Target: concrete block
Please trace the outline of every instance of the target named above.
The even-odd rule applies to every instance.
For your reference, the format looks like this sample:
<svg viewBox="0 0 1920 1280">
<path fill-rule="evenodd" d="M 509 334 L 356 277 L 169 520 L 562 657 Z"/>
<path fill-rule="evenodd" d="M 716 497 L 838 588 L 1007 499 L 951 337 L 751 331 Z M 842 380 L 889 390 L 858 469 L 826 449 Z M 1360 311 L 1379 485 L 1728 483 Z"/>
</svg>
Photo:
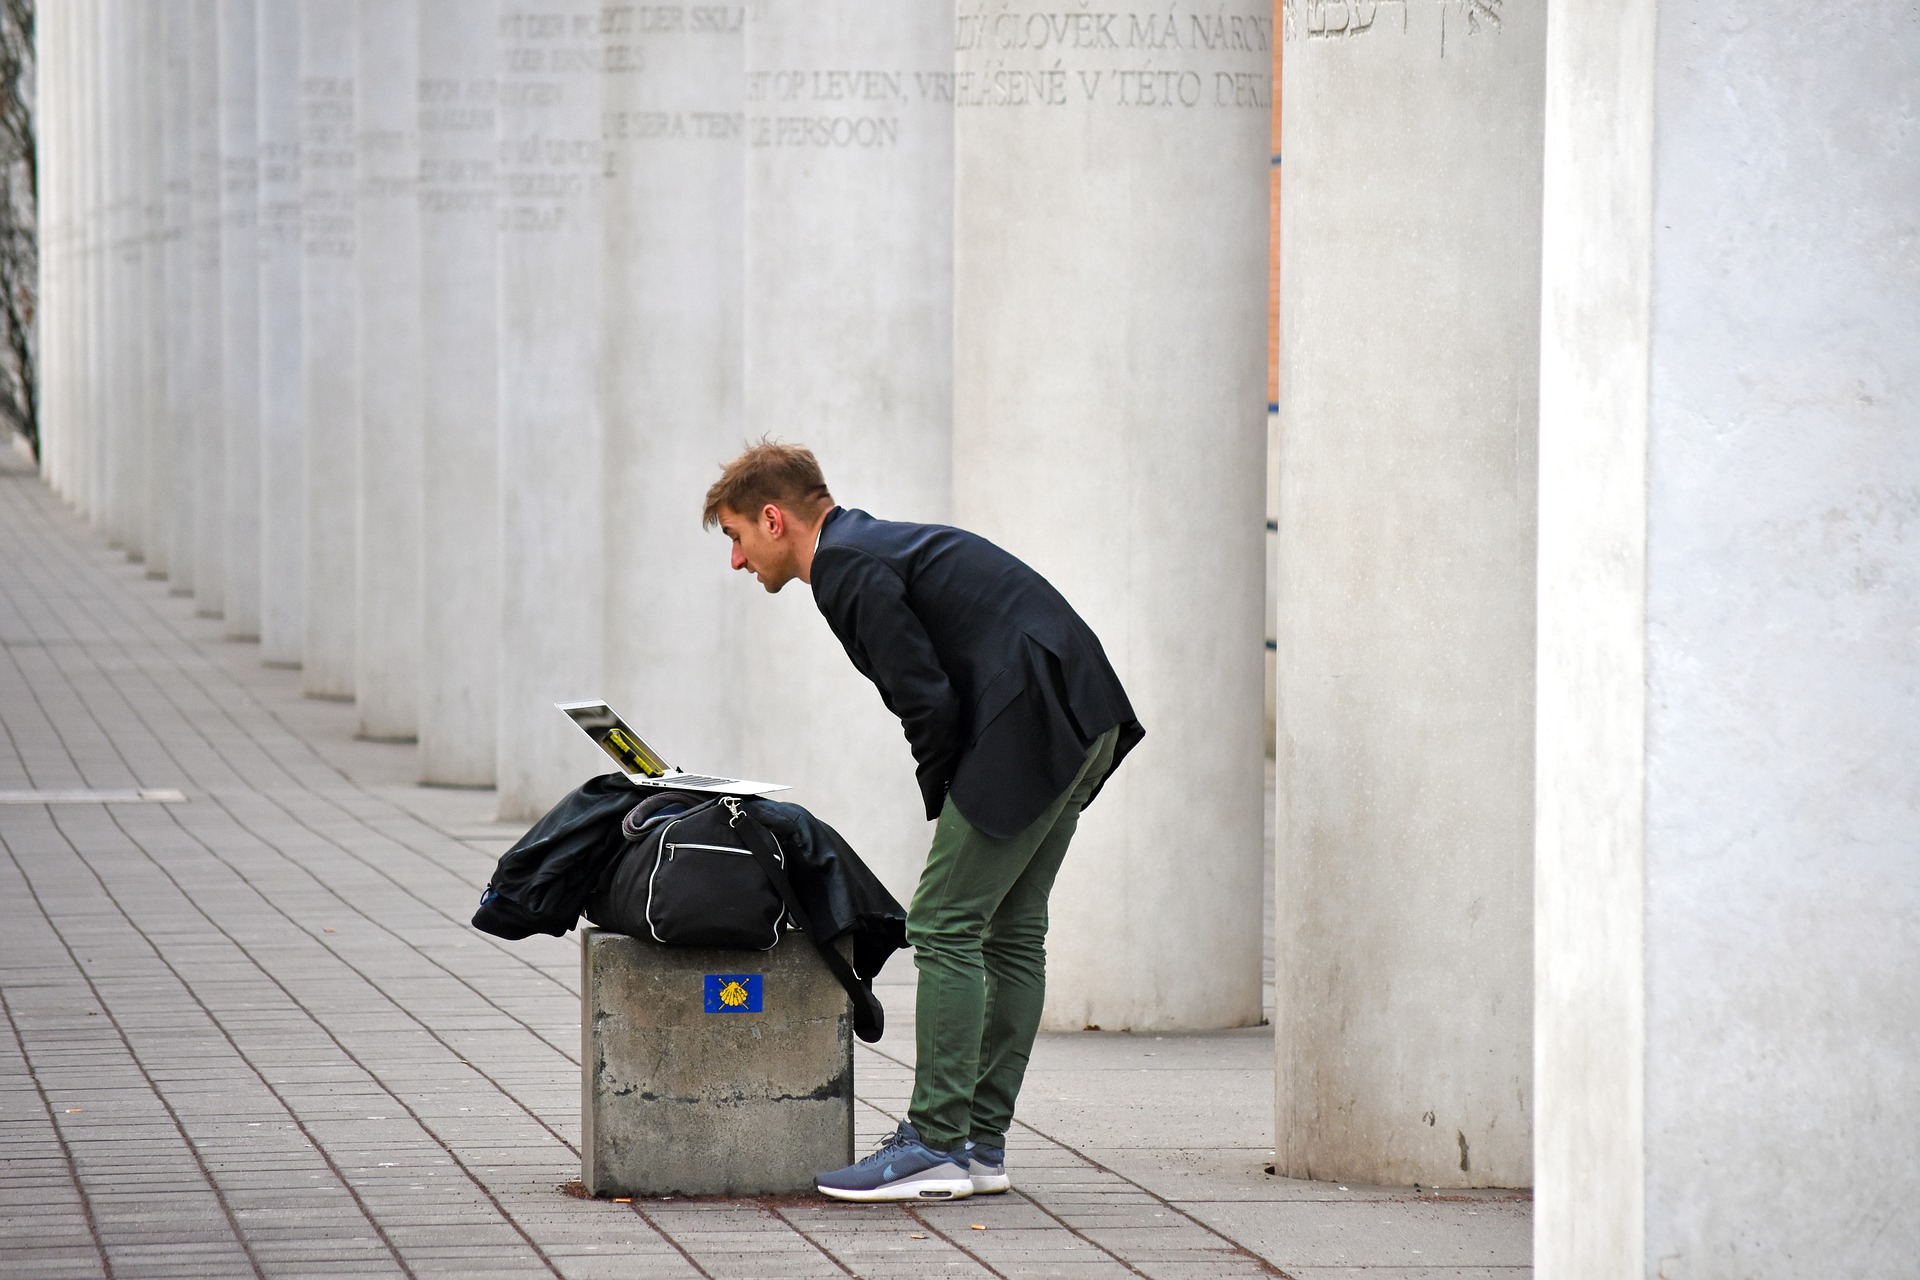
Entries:
<svg viewBox="0 0 1920 1280">
<path fill-rule="evenodd" d="M 594 1195 L 773 1194 L 809 1190 L 815 1173 L 850 1163 L 853 1145 L 852 1016 L 847 998 L 806 938 L 791 936 L 770 952 L 672 947 L 591 928 L 582 929 L 582 1182 Z M 757 1012 L 708 997 L 708 978 L 757 977 Z"/>
</svg>

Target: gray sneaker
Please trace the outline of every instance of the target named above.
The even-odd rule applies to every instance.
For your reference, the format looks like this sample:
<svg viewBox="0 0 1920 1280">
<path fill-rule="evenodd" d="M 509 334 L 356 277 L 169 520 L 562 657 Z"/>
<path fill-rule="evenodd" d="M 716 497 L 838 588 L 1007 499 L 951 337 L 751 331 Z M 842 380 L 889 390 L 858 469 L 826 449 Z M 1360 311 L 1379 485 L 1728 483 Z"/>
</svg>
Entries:
<svg viewBox="0 0 1920 1280">
<path fill-rule="evenodd" d="M 963 1199 L 975 1193 L 964 1152 L 937 1152 L 924 1145 L 912 1125 L 902 1121 L 897 1131 L 886 1138 L 874 1152 L 851 1166 L 817 1176 L 816 1185 L 821 1193 L 842 1200 L 866 1202 Z"/>
<path fill-rule="evenodd" d="M 968 1139 L 963 1150 L 969 1172 L 973 1195 L 999 1194 L 1010 1190 L 1010 1179 L 1006 1172 L 1004 1148 L 980 1145 Z"/>
</svg>

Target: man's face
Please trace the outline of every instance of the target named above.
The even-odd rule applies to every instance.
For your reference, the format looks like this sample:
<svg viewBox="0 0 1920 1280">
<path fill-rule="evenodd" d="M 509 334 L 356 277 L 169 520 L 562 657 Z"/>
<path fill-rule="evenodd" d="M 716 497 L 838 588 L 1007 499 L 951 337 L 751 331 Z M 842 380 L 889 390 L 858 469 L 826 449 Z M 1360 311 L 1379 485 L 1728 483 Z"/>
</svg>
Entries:
<svg viewBox="0 0 1920 1280">
<path fill-rule="evenodd" d="M 768 503 L 760 512 L 757 518 L 744 515 L 724 506 L 720 508 L 720 526 L 731 542 L 731 568 L 752 572 L 767 592 L 776 593 L 798 574 L 798 563 L 791 537 L 792 527 L 779 507 Z"/>
</svg>

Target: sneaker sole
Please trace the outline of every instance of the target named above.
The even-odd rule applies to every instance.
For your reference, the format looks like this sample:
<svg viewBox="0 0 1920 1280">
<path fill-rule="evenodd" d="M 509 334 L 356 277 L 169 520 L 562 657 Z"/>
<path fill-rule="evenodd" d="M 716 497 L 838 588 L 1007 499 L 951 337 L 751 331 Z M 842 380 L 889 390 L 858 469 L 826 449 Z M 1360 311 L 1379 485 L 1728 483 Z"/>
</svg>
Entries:
<svg viewBox="0 0 1920 1280">
<path fill-rule="evenodd" d="M 872 1189 L 851 1189 L 816 1186 L 819 1193 L 836 1199 L 858 1202 L 885 1202 L 965 1199 L 976 1192 L 971 1178 L 960 1179 L 942 1178 L 938 1179 L 904 1180 Z"/>
<path fill-rule="evenodd" d="M 1003 1172 L 997 1175 L 976 1175 L 971 1178 L 973 1194 L 980 1195 L 1001 1194 L 1009 1191 L 1011 1187 L 1010 1176 Z"/>
</svg>

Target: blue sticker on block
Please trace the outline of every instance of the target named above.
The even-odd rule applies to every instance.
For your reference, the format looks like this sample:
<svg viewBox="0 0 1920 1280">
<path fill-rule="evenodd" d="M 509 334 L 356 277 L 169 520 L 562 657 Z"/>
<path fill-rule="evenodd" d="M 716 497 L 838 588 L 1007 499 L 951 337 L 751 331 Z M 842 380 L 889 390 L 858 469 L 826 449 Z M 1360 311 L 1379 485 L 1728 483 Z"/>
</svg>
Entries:
<svg viewBox="0 0 1920 1280">
<path fill-rule="evenodd" d="M 705 975 L 704 1007 L 706 1013 L 758 1013 L 763 1011 L 763 978 L 761 974 L 715 975 Z"/>
</svg>

